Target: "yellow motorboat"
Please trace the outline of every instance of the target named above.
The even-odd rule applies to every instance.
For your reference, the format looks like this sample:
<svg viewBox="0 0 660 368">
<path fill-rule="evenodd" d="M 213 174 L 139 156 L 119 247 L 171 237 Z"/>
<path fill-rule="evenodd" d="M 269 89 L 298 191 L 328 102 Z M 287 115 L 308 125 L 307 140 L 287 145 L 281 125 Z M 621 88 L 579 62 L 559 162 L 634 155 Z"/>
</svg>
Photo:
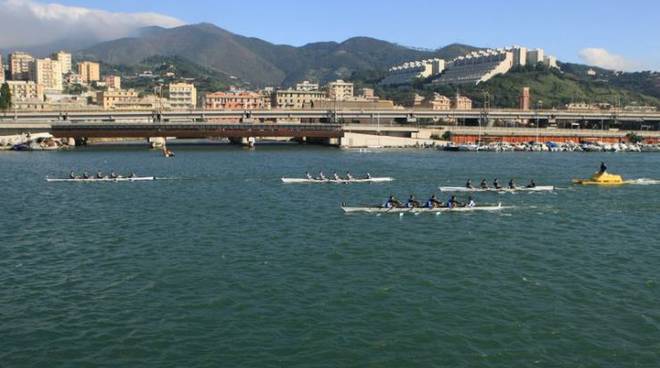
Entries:
<svg viewBox="0 0 660 368">
<path fill-rule="evenodd" d="M 573 182 L 574 184 L 587 185 L 621 185 L 626 183 L 620 175 L 611 174 L 605 171 L 606 172 L 598 172 L 593 175 L 590 179 L 574 179 Z"/>
</svg>

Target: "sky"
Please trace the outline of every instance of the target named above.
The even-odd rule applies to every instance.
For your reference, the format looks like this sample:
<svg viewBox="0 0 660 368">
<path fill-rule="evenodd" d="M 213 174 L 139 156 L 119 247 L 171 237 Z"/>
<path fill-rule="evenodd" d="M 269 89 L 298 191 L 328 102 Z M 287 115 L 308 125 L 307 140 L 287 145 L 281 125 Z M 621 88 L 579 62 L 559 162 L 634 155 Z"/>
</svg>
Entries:
<svg viewBox="0 0 660 368">
<path fill-rule="evenodd" d="M 660 0 L 642 0 L 617 1 L 611 0 L 500 1 L 490 0 L 412 2 L 388 0 L 336 0 L 332 1 L 270 0 L 235 1 L 213 0 L 53 0 L 0 0 L 0 47 L 35 42 L 45 38 L 72 34 L 82 29 L 106 40 L 129 34 L 131 28 L 152 24 L 167 26 L 204 22 L 213 23 L 234 33 L 261 38 L 270 42 L 297 46 L 316 41 L 342 41 L 353 36 L 369 36 L 408 46 L 434 49 L 455 42 L 482 47 L 503 47 L 513 45 L 542 48 L 562 61 L 587 63 L 612 69 L 633 70 L 660 70 Z M 21 30 L 13 35 L 10 30 L 17 27 Z"/>
</svg>

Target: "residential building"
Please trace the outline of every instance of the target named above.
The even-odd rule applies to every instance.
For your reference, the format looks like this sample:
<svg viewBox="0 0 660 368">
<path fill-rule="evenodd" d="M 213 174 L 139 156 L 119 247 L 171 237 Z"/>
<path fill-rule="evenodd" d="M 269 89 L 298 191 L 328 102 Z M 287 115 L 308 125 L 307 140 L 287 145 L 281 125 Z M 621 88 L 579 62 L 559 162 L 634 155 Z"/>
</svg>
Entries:
<svg viewBox="0 0 660 368">
<path fill-rule="evenodd" d="M 361 88 L 359 98 L 361 99 L 373 101 L 379 100 L 379 97 L 375 95 L 375 93 L 373 88 Z"/>
<path fill-rule="evenodd" d="M 320 99 L 312 102 L 312 108 L 315 109 L 329 110 L 340 109 L 362 109 L 385 110 L 394 108 L 394 103 L 390 100 L 377 100 L 373 101 L 360 99 L 345 100 L 341 101 L 336 101 L 328 99 Z"/>
<path fill-rule="evenodd" d="M 166 95 L 172 109 L 187 110 L 195 109 L 197 105 L 197 92 L 195 86 L 190 83 L 170 83 L 167 88 Z"/>
<path fill-rule="evenodd" d="M 472 103 L 471 99 L 467 98 L 467 97 L 457 94 L 452 102 L 452 107 L 457 110 L 471 110 L 472 108 Z"/>
<path fill-rule="evenodd" d="M 69 53 L 64 51 L 60 51 L 54 54 L 53 53 L 52 58 L 60 63 L 61 70 L 63 74 L 71 73 L 72 69 L 72 55 Z"/>
<path fill-rule="evenodd" d="M 69 85 L 76 85 L 74 84 L 82 85 L 83 83 L 82 79 L 79 74 L 73 72 L 69 72 L 65 74 L 64 74 L 63 78 L 64 84 Z"/>
<path fill-rule="evenodd" d="M 9 64 L 10 78 L 15 81 L 22 80 L 26 81 L 30 79 L 30 72 L 34 59 L 32 56 L 24 52 L 14 52 L 9 55 Z"/>
<path fill-rule="evenodd" d="M 24 101 L 43 101 L 44 97 L 44 89 L 42 85 L 38 84 L 33 81 L 12 81 L 6 81 L 10 89 L 12 103 Z"/>
<path fill-rule="evenodd" d="M 344 80 L 337 80 L 327 84 L 327 94 L 328 98 L 332 100 L 339 101 L 349 100 L 353 98 L 354 94 L 354 87 L 353 83 L 347 82 L 342 81 Z"/>
<path fill-rule="evenodd" d="M 78 74 L 80 75 L 81 79 L 84 83 L 88 84 L 95 81 L 100 81 L 100 67 L 99 63 L 86 61 L 78 63 Z"/>
<path fill-rule="evenodd" d="M 527 53 L 527 65 L 535 66 L 539 63 L 543 63 L 544 61 L 545 54 L 543 49 L 538 48 L 533 50 L 529 50 Z"/>
<path fill-rule="evenodd" d="M 138 98 L 138 94 L 135 90 L 131 89 L 127 90 L 119 90 L 109 89 L 105 91 L 99 91 L 97 94 L 97 104 L 105 110 L 115 109 L 115 105 L 124 103 L 128 101 L 135 100 Z"/>
<path fill-rule="evenodd" d="M 120 76 L 112 75 L 107 75 L 109 76 L 105 76 L 104 81 L 107 88 L 109 88 L 119 90 L 121 89 L 121 78 Z"/>
<path fill-rule="evenodd" d="M 445 60 L 436 58 L 434 59 L 407 62 L 401 65 L 389 68 L 387 77 L 380 82 L 381 85 L 398 85 L 409 84 L 416 79 L 424 79 L 442 73 L 446 65 Z"/>
<path fill-rule="evenodd" d="M 63 87 L 63 77 L 60 64 L 58 61 L 47 58 L 45 59 L 36 59 L 31 65 L 31 79 L 37 83 L 42 85 L 46 91 L 57 92 L 62 91 Z"/>
<path fill-rule="evenodd" d="M 0 52 L 0 83 L 3 83 L 5 80 L 5 70 L 3 64 L 2 54 Z"/>
<path fill-rule="evenodd" d="M 319 84 L 317 83 L 312 83 L 306 80 L 300 83 L 297 83 L 295 89 L 298 91 L 318 91 L 319 89 Z"/>
<path fill-rule="evenodd" d="M 515 46 L 509 49 L 513 52 L 513 66 L 526 66 L 527 64 L 527 51 L 528 51 L 526 47 Z"/>
<path fill-rule="evenodd" d="M 557 58 L 555 56 L 547 55 L 548 56 L 544 56 L 543 63 L 547 66 L 551 68 L 558 68 Z"/>
<path fill-rule="evenodd" d="M 168 100 L 154 95 L 149 95 L 142 97 L 125 98 L 114 102 L 112 109 L 115 110 L 149 110 L 153 111 L 158 110 L 169 110 L 171 107 Z"/>
<path fill-rule="evenodd" d="M 207 94 L 204 99 L 204 108 L 211 110 L 257 110 L 266 108 L 267 104 L 264 95 L 254 92 L 240 91 L 242 92 L 218 92 Z"/>
<path fill-rule="evenodd" d="M 474 51 L 464 56 L 460 56 L 447 64 L 447 70 L 437 79 L 432 83 L 445 84 L 478 84 L 486 81 L 497 75 L 506 73 L 512 68 L 514 61 L 514 52 L 502 49 L 491 49 L 485 50 Z"/>
<path fill-rule="evenodd" d="M 286 109 L 296 109 L 311 108 L 314 101 L 325 99 L 326 95 L 323 91 L 313 90 L 278 90 L 272 93 L 272 105 L 277 108 Z"/>
<path fill-rule="evenodd" d="M 528 111 L 530 108 L 530 88 L 528 87 L 523 87 L 521 94 L 519 98 L 519 108 L 524 111 Z"/>
<path fill-rule="evenodd" d="M 437 93 L 434 93 L 433 99 L 428 99 L 421 102 L 420 107 L 425 108 L 429 108 L 433 110 L 451 110 L 451 99 L 445 96 L 441 95 Z"/>
</svg>

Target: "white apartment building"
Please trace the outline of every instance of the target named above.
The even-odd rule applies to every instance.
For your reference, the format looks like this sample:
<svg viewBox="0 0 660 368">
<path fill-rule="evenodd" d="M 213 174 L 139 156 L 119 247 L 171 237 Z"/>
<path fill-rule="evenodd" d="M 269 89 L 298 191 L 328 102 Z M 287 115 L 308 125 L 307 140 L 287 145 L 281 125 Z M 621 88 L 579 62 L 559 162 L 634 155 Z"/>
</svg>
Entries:
<svg viewBox="0 0 660 368">
<path fill-rule="evenodd" d="M 344 80 L 337 80 L 326 85 L 328 98 L 335 101 L 343 101 L 352 99 L 354 95 L 354 87 L 353 83 L 342 81 Z"/>
<path fill-rule="evenodd" d="M 512 67 L 514 63 L 514 55 L 512 51 L 507 51 L 503 49 L 492 49 L 471 52 L 465 56 L 461 56 L 448 63 L 446 71 L 437 79 L 432 83 L 445 84 L 478 84 L 488 80 L 496 75 L 508 72 Z"/>
<path fill-rule="evenodd" d="M 312 83 L 306 80 L 300 83 L 297 83 L 295 89 L 298 91 L 318 91 L 319 89 L 319 84 L 317 83 Z"/>
<path fill-rule="evenodd" d="M 431 76 L 440 74 L 445 68 L 445 60 L 436 58 L 418 61 L 412 61 L 393 67 L 388 70 L 388 76 L 379 84 L 386 85 L 398 85 L 409 84 L 414 80 L 420 78 L 427 78 Z"/>
<path fill-rule="evenodd" d="M 30 79 L 30 72 L 32 65 L 34 62 L 34 58 L 30 55 L 24 52 L 14 52 L 9 55 L 9 66 L 10 76 L 11 80 L 26 80 L 26 81 Z"/>
<path fill-rule="evenodd" d="M 5 80 L 5 72 L 3 64 L 3 58 L 1 53 L 0 55 L 0 83 L 3 83 Z"/>
<path fill-rule="evenodd" d="M 197 105 L 197 93 L 196 89 L 194 85 L 189 83 L 170 83 L 167 88 L 167 97 L 169 100 L 170 107 L 173 109 L 186 110 L 195 109 Z"/>
<path fill-rule="evenodd" d="M 12 103 L 20 102 L 33 101 L 43 101 L 44 95 L 44 87 L 38 84 L 33 81 L 12 81 L 5 81 L 8 85 L 10 90 Z"/>
<path fill-rule="evenodd" d="M 278 108 L 287 109 L 296 109 L 311 108 L 315 102 L 326 98 L 326 94 L 322 91 L 314 90 L 309 91 L 303 90 L 292 90 L 278 90 L 272 93 L 272 105 Z"/>
<path fill-rule="evenodd" d="M 60 64 L 58 61 L 47 58 L 45 59 L 36 59 L 32 65 L 31 72 L 31 79 L 37 83 L 42 85 L 46 91 L 62 91 L 63 87 L 63 77 Z"/>
<path fill-rule="evenodd" d="M 52 58 L 60 63 L 62 74 L 66 74 L 71 72 L 72 70 L 72 55 L 69 53 L 64 51 L 60 51 L 54 54 L 53 53 Z"/>
</svg>

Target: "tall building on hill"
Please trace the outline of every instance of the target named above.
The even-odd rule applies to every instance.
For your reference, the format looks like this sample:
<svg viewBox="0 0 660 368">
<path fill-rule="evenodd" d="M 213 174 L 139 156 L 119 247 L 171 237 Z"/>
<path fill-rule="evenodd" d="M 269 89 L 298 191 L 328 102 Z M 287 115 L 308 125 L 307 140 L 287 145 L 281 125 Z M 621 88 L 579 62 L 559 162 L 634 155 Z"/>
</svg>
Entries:
<svg viewBox="0 0 660 368">
<path fill-rule="evenodd" d="M 113 75 L 109 75 L 104 78 L 104 82 L 105 82 L 107 88 L 117 89 L 117 90 L 121 89 L 121 77 L 119 76 Z"/>
<path fill-rule="evenodd" d="M 14 52 L 9 55 L 9 64 L 10 78 L 13 80 L 24 80 L 26 81 L 30 79 L 30 71 L 34 62 L 34 58 L 30 55 L 24 52 Z"/>
<path fill-rule="evenodd" d="M 460 56 L 447 64 L 447 70 L 437 79 L 432 83 L 443 84 L 477 84 L 484 82 L 497 75 L 507 73 L 512 67 L 514 63 L 514 54 L 512 50 L 498 49 L 491 49 L 487 50 L 481 50 L 472 52 L 464 56 Z"/>
<path fill-rule="evenodd" d="M 354 95 L 354 87 L 353 83 L 347 82 L 342 81 L 344 80 L 337 80 L 327 84 L 327 90 L 328 98 L 335 101 L 343 101 L 352 99 Z"/>
<path fill-rule="evenodd" d="M 42 85 L 46 91 L 55 92 L 60 92 L 63 88 L 63 77 L 60 64 L 58 61 L 47 58 L 45 59 L 37 59 L 32 63 L 31 74 L 31 80 L 34 80 L 38 84 Z"/>
<path fill-rule="evenodd" d="M 53 53 L 52 58 L 60 63 L 62 74 L 66 74 L 72 71 L 72 55 L 69 53 L 64 51 L 60 51 L 54 54 Z"/>
<path fill-rule="evenodd" d="M 538 48 L 533 50 L 529 50 L 527 53 L 527 64 L 533 66 L 539 63 L 543 63 L 544 61 L 545 54 L 543 49 Z"/>
<path fill-rule="evenodd" d="M 91 62 L 87 61 L 83 61 L 78 64 L 78 72 L 83 82 L 88 84 L 95 81 L 100 81 L 100 67 L 99 63 Z"/>
<path fill-rule="evenodd" d="M 445 68 L 445 59 L 432 59 L 407 62 L 401 65 L 393 67 L 388 70 L 388 75 L 379 83 L 382 85 L 397 85 L 410 84 L 413 80 L 421 78 L 427 78 L 442 73 Z"/>
<path fill-rule="evenodd" d="M 524 47 L 515 46 L 510 49 L 513 53 L 513 65 L 516 66 L 526 66 L 527 64 L 527 49 L 528 48 Z"/>
</svg>

